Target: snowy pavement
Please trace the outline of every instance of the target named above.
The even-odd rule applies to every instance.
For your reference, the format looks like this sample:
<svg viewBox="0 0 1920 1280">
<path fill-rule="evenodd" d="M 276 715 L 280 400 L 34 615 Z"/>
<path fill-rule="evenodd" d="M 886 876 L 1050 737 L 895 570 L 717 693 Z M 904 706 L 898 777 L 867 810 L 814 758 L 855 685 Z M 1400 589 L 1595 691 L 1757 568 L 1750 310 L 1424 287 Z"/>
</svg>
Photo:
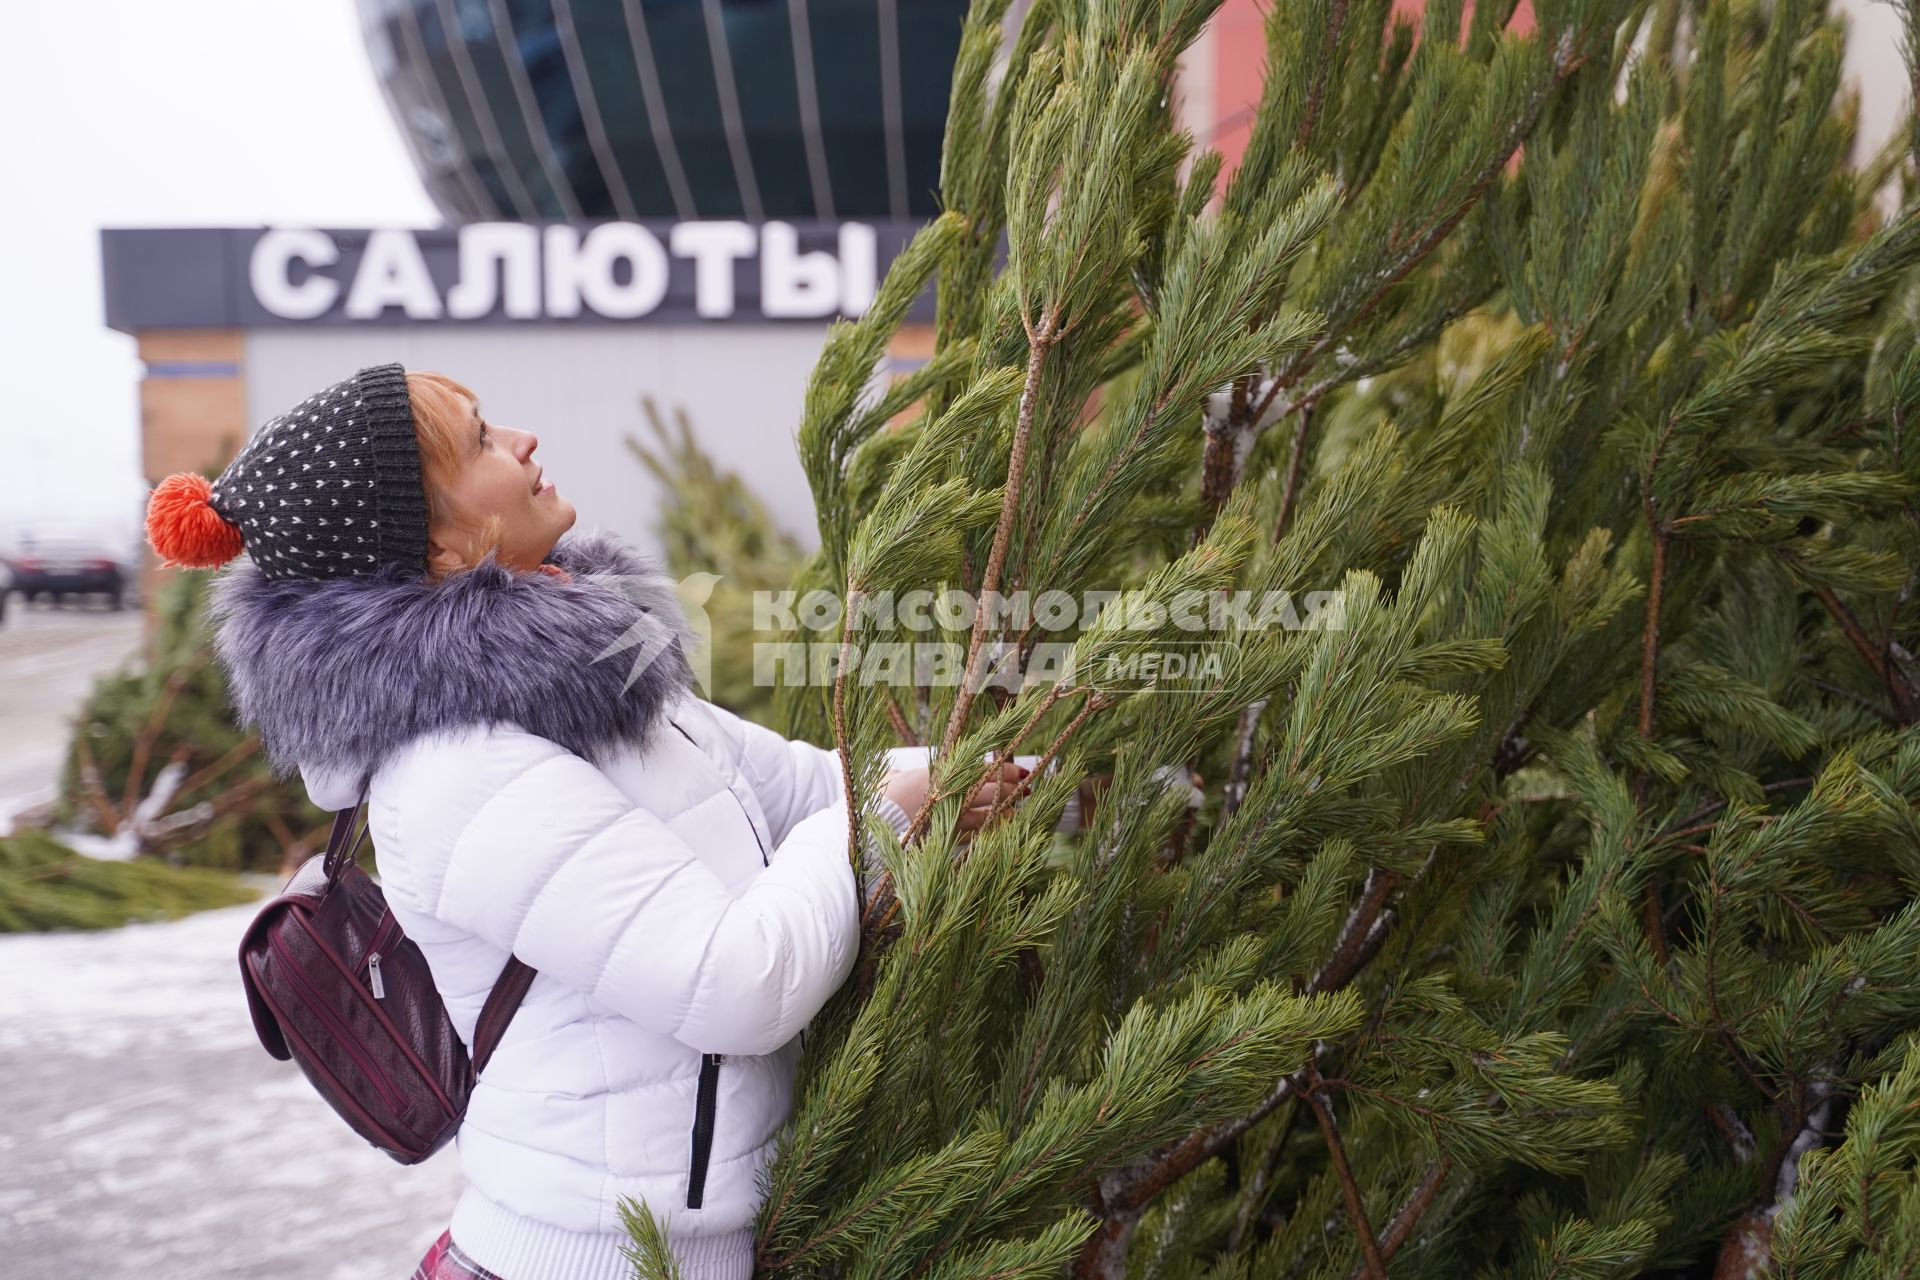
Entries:
<svg viewBox="0 0 1920 1280">
<path fill-rule="evenodd" d="M 235 954 L 240 934 L 258 907 L 251 905 L 106 932 L 0 936 L 0 1257 L 3 1280 L 87 1280 L 124 1274 L 186 1280 L 270 1276 L 277 1280 L 403 1280 L 447 1222 L 460 1178 L 451 1147 L 421 1166 L 403 1168 L 364 1142 L 331 1112 L 292 1063 L 275 1061 L 259 1046 L 248 1015 Z M 75 712 L 96 676 L 135 654 L 141 639 L 141 613 L 22 606 L 15 600 L 0 628 L 0 833 L 15 812 L 51 797 Z"/>
<path fill-rule="evenodd" d="M 460 1181 L 451 1146 L 423 1165 L 403 1168 L 365 1143 L 331 1112 L 292 1063 L 272 1060 L 258 1045 L 247 1012 L 233 952 L 256 907 L 245 906 L 104 933 L 0 936 L 0 1231 L 7 1280 L 82 1280 L 126 1274 L 181 1280 L 270 1276 L 277 1280 L 402 1280 L 446 1224 Z"/>
</svg>

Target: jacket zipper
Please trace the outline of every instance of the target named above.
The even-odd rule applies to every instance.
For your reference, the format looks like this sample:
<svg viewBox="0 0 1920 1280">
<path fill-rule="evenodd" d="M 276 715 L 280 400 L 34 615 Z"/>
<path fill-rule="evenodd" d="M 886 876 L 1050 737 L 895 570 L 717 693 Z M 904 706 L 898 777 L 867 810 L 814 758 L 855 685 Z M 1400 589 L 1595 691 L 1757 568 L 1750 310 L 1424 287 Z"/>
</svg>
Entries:
<svg viewBox="0 0 1920 1280">
<path fill-rule="evenodd" d="M 764 866 L 770 865 L 769 855 L 749 812 L 736 791 L 729 785 L 726 789 L 735 800 L 749 824 L 749 828 L 753 832 Z M 669 720 L 675 729 L 705 755 L 705 749 L 701 747 L 697 740 L 676 722 Z"/>
<path fill-rule="evenodd" d="M 714 1135 L 718 1069 L 725 1055 L 703 1052 L 697 1089 L 695 1115 L 692 1133 L 692 1151 L 687 1208 L 701 1208 Z"/>
<path fill-rule="evenodd" d="M 763 863 L 763 867 L 770 865 L 770 859 L 764 843 L 761 839 L 757 827 L 753 822 L 744 802 L 730 786 L 726 789 L 733 797 L 747 819 L 749 826 L 755 837 Z M 686 730 L 670 719 L 669 723 L 685 738 L 698 749 L 700 744 Z M 805 1049 L 804 1027 L 799 1033 L 802 1053 Z"/>
<path fill-rule="evenodd" d="M 288 978 L 304 997 L 308 1007 L 333 1033 L 339 1045 L 397 1115 L 405 1114 L 404 1102 L 393 1083 L 371 1058 L 360 1049 L 351 1032 L 334 1011 L 325 1002 L 295 962 L 290 952 L 277 935 L 269 935 L 269 948 L 281 961 Z"/>
<path fill-rule="evenodd" d="M 705 1055 L 710 1061 L 703 1061 L 700 1079 L 701 1091 L 697 1098 L 694 1137 L 694 1174 L 690 1182 L 688 1207 L 698 1207 L 703 1190 L 708 1152 L 701 1147 L 701 1108 L 699 1099 L 704 1099 L 708 1125 L 707 1142 L 710 1147 L 713 1103 L 711 1083 L 717 1080 L 717 1069 L 725 1055 Z M 770 865 L 770 859 L 764 842 L 745 804 L 729 785 L 727 790 L 741 809 L 755 838 L 764 867 Z M 687 741 L 705 754 L 697 740 L 670 717 L 669 722 Z M 804 1028 L 799 1033 L 803 1053 L 805 1047 Z"/>
</svg>

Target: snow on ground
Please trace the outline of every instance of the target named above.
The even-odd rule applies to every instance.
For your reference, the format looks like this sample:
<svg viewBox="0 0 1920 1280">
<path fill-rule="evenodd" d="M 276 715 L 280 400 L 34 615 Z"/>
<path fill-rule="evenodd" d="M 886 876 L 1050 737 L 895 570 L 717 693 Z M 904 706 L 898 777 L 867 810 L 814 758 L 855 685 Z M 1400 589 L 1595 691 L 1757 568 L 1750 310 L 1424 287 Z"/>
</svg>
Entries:
<svg viewBox="0 0 1920 1280">
<path fill-rule="evenodd" d="M 248 1015 L 235 952 L 254 905 L 106 932 L 0 936 L 0 1276 L 8 1280 L 86 1280 L 123 1275 L 185 1280 L 270 1276 L 277 1280 L 406 1280 L 420 1256 L 445 1227 L 460 1181 L 451 1146 L 420 1167 L 402 1167 L 361 1140 L 320 1099 L 294 1064 L 272 1060 L 260 1046 Z M 51 797 L 74 713 L 97 674 L 125 662 L 140 645 L 140 612 L 22 606 L 15 600 L 0 625 L 0 834 L 13 814 Z"/>
<path fill-rule="evenodd" d="M 293 1064 L 272 1060 L 258 1044 L 247 1012 L 234 949 L 255 905 L 107 932 L 0 936 L 0 1232 L 9 1280 L 82 1280 L 124 1273 L 178 1280 L 272 1276 L 277 1280 L 402 1280 L 446 1224 L 460 1180 L 451 1146 L 423 1165 L 403 1168 L 361 1140 L 325 1105 Z"/>
<path fill-rule="evenodd" d="M 84 1280 L 129 1274 L 176 1280 L 271 1276 L 278 1280 L 403 1280 L 446 1223 L 460 1180 L 451 1147 L 421 1166 L 403 1168 L 361 1140 L 327 1107 L 292 1063 L 275 1061 L 260 1047 L 247 1012 L 235 951 L 256 905 L 106 932 L 0 936 L 0 1240 L 5 1280 Z M 15 600 L 0 628 L 0 834 L 13 813 L 51 797 L 73 714 L 96 676 L 133 656 L 140 640 L 140 612 L 22 607 Z"/>
</svg>

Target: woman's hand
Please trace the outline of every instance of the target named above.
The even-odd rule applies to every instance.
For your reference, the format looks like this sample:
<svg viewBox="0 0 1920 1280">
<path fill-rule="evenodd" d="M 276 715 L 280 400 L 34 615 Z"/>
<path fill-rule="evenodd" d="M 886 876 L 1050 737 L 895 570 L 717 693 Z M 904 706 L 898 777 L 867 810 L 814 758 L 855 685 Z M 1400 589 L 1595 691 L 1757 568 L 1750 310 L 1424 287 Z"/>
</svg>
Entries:
<svg viewBox="0 0 1920 1280">
<path fill-rule="evenodd" d="M 1029 789 L 1027 769 L 1009 761 L 1001 765 L 997 776 L 980 785 L 969 797 L 956 823 L 956 829 L 962 832 L 971 832 L 979 829 L 1002 797 L 1011 794 L 1023 794 Z M 930 785 L 929 769 L 923 767 L 889 772 L 881 781 L 882 791 L 910 815 L 916 814 L 927 797 Z"/>
<path fill-rule="evenodd" d="M 891 771 L 884 775 L 880 783 L 882 792 L 896 803 L 910 816 L 916 814 L 927 794 L 930 782 L 928 769 L 922 768 Z"/>
<path fill-rule="evenodd" d="M 968 799 L 956 824 L 958 830 L 964 833 L 971 833 L 981 828 L 1003 796 L 1014 795 L 1013 805 L 1031 789 L 1026 779 L 1030 770 L 1011 761 L 1005 761 L 999 767 L 997 775 L 979 786 Z"/>
</svg>

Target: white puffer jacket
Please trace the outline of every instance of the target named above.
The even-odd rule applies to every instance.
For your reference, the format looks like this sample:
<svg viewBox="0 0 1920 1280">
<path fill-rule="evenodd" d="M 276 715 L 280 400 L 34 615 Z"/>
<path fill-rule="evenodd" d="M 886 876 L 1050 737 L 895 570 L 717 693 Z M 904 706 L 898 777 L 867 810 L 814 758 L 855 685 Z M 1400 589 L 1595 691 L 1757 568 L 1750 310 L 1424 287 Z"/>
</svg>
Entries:
<svg viewBox="0 0 1920 1280">
<path fill-rule="evenodd" d="M 631 1197 L 661 1218 L 688 1280 L 738 1280 L 750 1274 L 757 1177 L 789 1112 L 801 1029 L 848 976 L 857 950 L 856 892 L 837 754 L 753 725 L 694 695 L 688 654 L 697 642 L 658 563 L 607 537 L 574 534 L 548 557 L 559 573 L 512 573 L 491 562 L 445 580 L 267 578 L 245 559 L 220 574 L 212 601 L 218 651 L 241 720 L 255 725 L 276 768 L 299 771 L 320 807 L 350 808 L 366 788 L 378 871 L 396 918 L 425 955 L 454 1024 L 469 1046 L 479 1010 L 511 952 L 539 972 L 475 1089 L 456 1146 L 468 1182 L 451 1223 L 454 1239 L 477 1263 L 508 1280 L 628 1280 L 620 1202 Z M 900 830 L 907 815 L 878 802 L 871 811 Z M 902 748 L 895 764 L 924 762 L 925 753 Z"/>
<path fill-rule="evenodd" d="M 688 1280 L 750 1276 L 758 1178 L 789 1110 L 802 1028 L 849 975 L 858 943 L 855 881 L 847 856 L 848 820 L 836 754 L 762 728 L 688 694 L 664 713 L 674 732 L 595 765 L 518 726 L 500 725 L 424 736 L 398 752 L 372 777 L 369 811 L 381 882 L 398 921 L 425 953 L 454 1025 L 468 1044 L 488 991 L 511 952 L 540 972 L 473 1093 L 456 1145 L 468 1183 L 452 1219 L 452 1236 L 474 1261 L 509 1280 L 623 1280 L 631 1275 L 618 1201 L 631 1196 L 662 1217 Z M 316 794 L 321 805 L 352 804 L 350 794 Z M 906 815 L 885 805 L 898 830 Z"/>
</svg>

